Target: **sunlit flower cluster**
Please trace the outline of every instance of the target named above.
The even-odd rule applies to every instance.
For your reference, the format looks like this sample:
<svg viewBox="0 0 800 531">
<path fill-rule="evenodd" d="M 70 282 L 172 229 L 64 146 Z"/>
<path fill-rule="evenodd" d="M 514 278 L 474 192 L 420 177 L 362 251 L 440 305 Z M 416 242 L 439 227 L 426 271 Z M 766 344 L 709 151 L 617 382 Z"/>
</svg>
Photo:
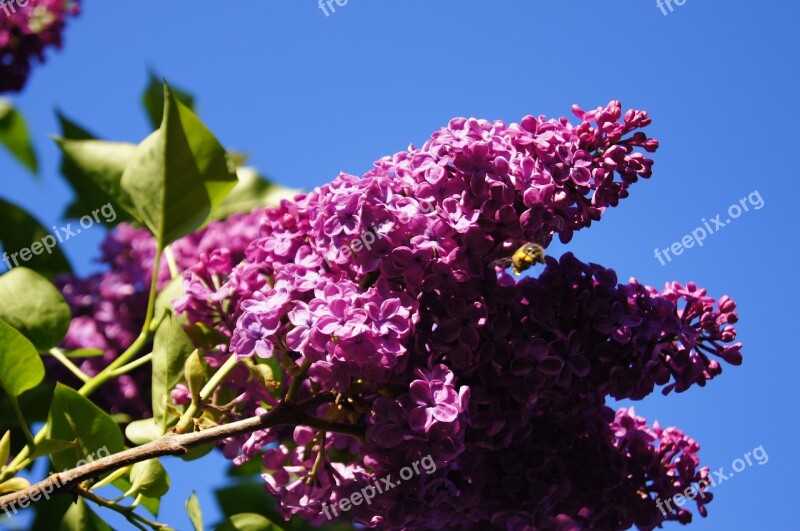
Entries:
<svg viewBox="0 0 800 531">
<path fill-rule="evenodd" d="M 620 284 L 613 270 L 581 262 L 571 254 L 549 259 L 538 276 L 516 279 L 496 265 L 526 241 L 547 246 L 555 235 L 565 242 L 627 196 L 630 185 L 651 175 L 652 161 L 643 154 L 657 149 L 657 142 L 638 130 L 651 122 L 644 111 L 623 112 L 618 101 L 590 112 L 573 108 L 580 123 L 527 116 L 517 124 L 457 118 L 423 145 L 380 160 L 361 178 L 343 173 L 332 182 L 265 212 L 258 237 L 248 246 L 243 263 L 232 267 L 223 250 L 209 255 L 186 276 L 188 297 L 178 302 L 192 323 L 204 323 L 230 339 L 229 351 L 252 362 L 274 361 L 285 370 L 279 395 L 300 377 L 299 399 L 329 394 L 334 401 L 317 406 L 316 417 L 353 429 L 273 428 L 225 442 L 225 454 L 239 463 L 261 455 L 267 489 L 278 498 L 283 513 L 322 523 L 322 503 L 334 504 L 376 475 L 389 474 L 428 454 L 436 460 L 437 473 L 417 478 L 347 513 L 363 524 L 384 529 L 472 529 L 493 526 L 514 529 L 654 528 L 667 518 L 687 522 L 690 512 L 661 514 L 653 500 L 668 497 L 708 474 L 695 456 L 699 446 L 676 429 L 650 428 L 630 411 L 615 413 L 606 406 L 607 397 L 641 399 L 658 388 L 666 393 L 704 384 L 722 371 L 719 360 L 740 364 L 740 345 L 734 343 L 735 304 L 726 296 L 716 302 L 695 285 L 669 284 L 662 292 L 633 281 Z M 249 383 L 237 395 L 244 414 L 259 414 L 270 402 Z M 225 278 L 211 290 L 207 275 Z M 228 302 L 227 311 L 218 311 L 220 299 Z"/>
</svg>

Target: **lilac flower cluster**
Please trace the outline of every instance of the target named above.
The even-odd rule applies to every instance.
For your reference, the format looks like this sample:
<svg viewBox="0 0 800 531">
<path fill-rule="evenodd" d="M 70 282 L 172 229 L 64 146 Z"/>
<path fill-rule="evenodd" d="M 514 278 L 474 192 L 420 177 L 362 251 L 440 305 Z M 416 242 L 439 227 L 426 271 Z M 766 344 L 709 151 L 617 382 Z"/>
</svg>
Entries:
<svg viewBox="0 0 800 531">
<path fill-rule="evenodd" d="M 371 474 L 386 475 L 428 454 L 436 460 L 437 473 L 402 485 L 349 513 L 364 525 L 388 529 L 557 529 L 655 527 L 668 518 L 688 522 L 688 511 L 663 516 L 654 503 L 708 474 L 698 467 L 697 444 L 675 429 L 650 428 L 630 411 L 615 413 L 606 406 L 607 397 L 641 399 L 659 387 L 665 394 L 705 383 L 722 372 L 719 360 L 741 364 L 740 344 L 734 344 L 735 304 L 725 296 L 717 302 L 693 284 L 670 284 L 662 292 L 633 281 L 620 285 L 613 270 L 580 262 L 571 254 L 549 259 L 539 277 L 516 280 L 495 264 L 527 241 L 547 246 L 556 233 L 564 243 L 628 195 L 628 186 L 651 175 L 652 161 L 641 152 L 654 152 L 659 143 L 638 130 L 651 122 L 645 111 L 622 111 L 619 101 L 593 111 L 572 108 L 580 123 L 527 116 L 517 124 L 457 118 L 423 145 L 380 160 L 361 178 L 343 174 L 330 183 L 264 212 L 259 234 L 246 249 L 244 261 L 237 266 L 221 252 L 207 255 L 186 275 L 187 296 L 177 303 L 192 323 L 205 325 L 230 340 L 230 350 L 247 363 L 273 360 L 283 367 L 281 394 L 291 387 L 299 389 L 299 399 L 325 395 L 332 399 L 314 410 L 319 421 L 349 428 L 272 428 L 225 442 L 224 453 L 239 463 L 261 454 L 267 489 L 278 499 L 283 514 L 323 523 L 322 504 L 332 505 L 366 483 Z M 229 382 L 243 415 L 261 413 L 279 397 L 239 375 Z M 362 234 L 374 232 L 375 243 L 364 247 Z"/>
<path fill-rule="evenodd" d="M 80 8 L 80 0 L 41 0 L 26 2 L 24 6 L 14 0 L 0 2 L 0 92 L 17 91 L 22 89 L 30 73 L 32 58 L 44 62 L 44 52 L 50 45 L 60 49 L 62 42 L 62 36 L 67 16 L 79 14 Z"/>
<path fill-rule="evenodd" d="M 62 275 L 55 281 L 72 310 L 73 319 L 62 346 L 68 349 L 101 349 L 104 356 L 83 359 L 79 366 L 87 375 L 94 376 L 120 355 L 136 339 L 144 322 L 156 251 L 155 241 L 148 230 L 121 224 L 110 233 L 102 245 L 102 254 L 99 261 L 107 267 L 106 271 L 83 278 L 73 275 Z M 173 243 L 171 249 L 179 269 L 183 271 L 195 265 L 201 259 L 213 269 L 215 261 L 209 257 L 223 255 L 229 260 L 242 261 L 246 247 L 258 233 L 258 223 L 261 213 L 234 215 L 223 221 L 210 223 L 206 228 Z M 103 386 L 93 398 L 112 412 L 125 412 L 141 419 L 150 409 L 149 368 L 144 367 Z M 158 288 L 162 290 L 171 279 L 168 265 L 163 260 L 159 271 Z M 52 370 L 47 372 L 60 380 L 76 383 L 58 364 L 52 361 Z"/>
</svg>

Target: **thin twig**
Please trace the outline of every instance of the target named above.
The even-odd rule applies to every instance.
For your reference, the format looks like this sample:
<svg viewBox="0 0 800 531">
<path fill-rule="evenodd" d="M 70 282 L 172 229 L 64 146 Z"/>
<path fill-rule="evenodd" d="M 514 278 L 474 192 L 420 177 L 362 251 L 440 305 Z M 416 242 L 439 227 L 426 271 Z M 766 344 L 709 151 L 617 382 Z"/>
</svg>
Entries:
<svg viewBox="0 0 800 531">
<path fill-rule="evenodd" d="M 49 354 L 59 361 L 63 365 L 78 378 L 84 383 L 86 383 L 92 378 L 86 374 L 78 367 L 58 348 L 51 348 Z"/>
<path fill-rule="evenodd" d="M 122 515 L 133 525 L 139 529 L 146 531 L 142 524 L 149 526 L 154 529 L 163 529 L 169 526 L 151 520 L 134 512 L 135 507 L 130 507 L 122 506 L 112 501 L 97 495 L 80 485 L 74 487 L 77 494 L 95 503 L 100 506 L 114 511 Z"/>
<path fill-rule="evenodd" d="M 295 404 L 280 404 L 264 414 L 228 424 L 190 433 L 180 434 L 170 432 L 155 441 L 96 460 L 76 468 L 55 474 L 25 489 L 0 497 L 0 508 L 17 502 L 23 499 L 40 498 L 42 492 L 53 494 L 69 491 L 82 482 L 131 464 L 167 455 L 184 455 L 193 447 L 240 435 L 247 434 L 270 427 L 304 425 L 352 435 L 356 437 L 364 437 L 354 426 L 327 422 L 309 415 L 304 410 L 333 400 L 330 394 L 316 396 Z"/>
<path fill-rule="evenodd" d="M 151 361 L 153 356 L 152 352 L 147 354 L 113 371 L 109 375 L 112 379 L 132 371 L 134 369 Z"/>
</svg>

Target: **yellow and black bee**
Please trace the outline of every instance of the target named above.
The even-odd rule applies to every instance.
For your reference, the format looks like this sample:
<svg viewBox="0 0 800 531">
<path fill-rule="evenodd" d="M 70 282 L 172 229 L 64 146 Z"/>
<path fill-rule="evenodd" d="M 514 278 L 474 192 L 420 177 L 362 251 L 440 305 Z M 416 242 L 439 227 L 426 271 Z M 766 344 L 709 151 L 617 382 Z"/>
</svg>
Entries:
<svg viewBox="0 0 800 531">
<path fill-rule="evenodd" d="M 519 276 L 524 271 L 528 269 L 537 263 L 544 264 L 544 258 L 545 254 L 544 249 L 541 245 L 534 243 L 526 243 L 520 247 L 510 257 L 497 260 L 492 265 L 497 265 L 503 268 L 511 267 L 514 274 Z"/>
</svg>

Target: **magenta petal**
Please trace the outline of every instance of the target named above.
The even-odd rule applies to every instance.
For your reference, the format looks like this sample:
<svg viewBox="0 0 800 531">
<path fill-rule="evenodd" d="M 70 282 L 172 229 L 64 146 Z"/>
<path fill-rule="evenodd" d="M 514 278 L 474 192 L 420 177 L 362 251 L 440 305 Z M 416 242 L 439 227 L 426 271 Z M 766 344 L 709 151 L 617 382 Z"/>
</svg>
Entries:
<svg viewBox="0 0 800 531">
<path fill-rule="evenodd" d="M 458 416 L 458 409 L 454 406 L 450 404 L 439 404 L 430 410 L 433 417 L 435 419 L 442 422 L 452 422 L 456 420 Z"/>
<path fill-rule="evenodd" d="M 564 362 L 562 359 L 555 357 L 551 356 L 544 359 L 539 365 L 539 369 L 542 373 L 553 376 L 560 374 L 564 366 Z"/>
</svg>

